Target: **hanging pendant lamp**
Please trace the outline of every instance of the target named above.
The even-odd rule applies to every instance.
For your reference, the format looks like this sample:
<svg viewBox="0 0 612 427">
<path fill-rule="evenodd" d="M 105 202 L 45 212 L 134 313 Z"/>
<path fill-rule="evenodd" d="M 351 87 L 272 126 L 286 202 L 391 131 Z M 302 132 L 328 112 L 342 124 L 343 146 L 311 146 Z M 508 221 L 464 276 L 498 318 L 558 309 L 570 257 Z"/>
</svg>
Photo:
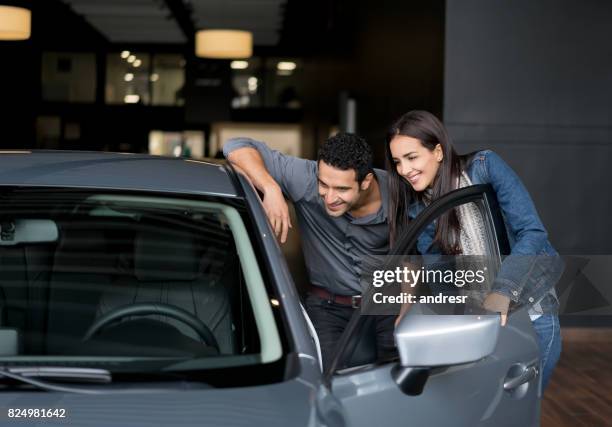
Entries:
<svg viewBox="0 0 612 427">
<path fill-rule="evenodd" d="M 30 38 L 31 30 L 31 11 L 27 9 L 19 7 L 0 5 L 0 40 L 26 40 Z"/>
<path fill-rule="evenodd" d="M 223 59 L 239 59 L 248 58 L 252 55 L 253 41 L 252 33 L 247 31 L 237 30 L 201 30 L 196 33 L 195 43 L 196 47 L 196 56 L 204 58 Z"/>
</svg>

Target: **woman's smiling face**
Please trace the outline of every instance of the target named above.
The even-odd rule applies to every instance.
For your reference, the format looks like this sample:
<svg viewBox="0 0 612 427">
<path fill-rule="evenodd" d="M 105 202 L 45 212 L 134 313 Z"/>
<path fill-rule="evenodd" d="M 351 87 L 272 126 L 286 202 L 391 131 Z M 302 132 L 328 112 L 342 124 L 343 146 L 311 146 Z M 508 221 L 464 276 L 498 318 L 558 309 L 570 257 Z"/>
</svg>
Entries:
<svg viewBox="0 0 612 427">
<path fill-rule="evenodd" d="M 397 173 L 407 181 L 412 186 L 415 191 L 420 192 L 432 186 L 443 158 L 443 152 L 440 144 L 437 144 L 433 150 L 430 150 L 423 145 L 420 140 L 412 137 L 401 135 L 397 135 L 390 141 L 390 150 L 393 162 L 396 168 Z"/>
</svg>

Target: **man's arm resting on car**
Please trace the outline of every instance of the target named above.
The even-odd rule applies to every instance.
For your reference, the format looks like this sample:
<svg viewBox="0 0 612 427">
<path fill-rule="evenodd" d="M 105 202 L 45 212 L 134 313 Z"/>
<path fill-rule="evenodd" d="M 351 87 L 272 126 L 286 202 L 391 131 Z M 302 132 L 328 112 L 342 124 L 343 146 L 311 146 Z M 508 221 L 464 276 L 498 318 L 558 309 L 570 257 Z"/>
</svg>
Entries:
<svg viewBox="0 0 612 427">
<path fill-rule="evenodd" d="M 283 195 L 281 188 L 268 171 L 261 155 L 255 148 L 249 147 L 243 147 L 230 152 L 227 157 L 230 162 L 242 170 L 252 182 L 255 187 L 264 194 L 263 207 L 275 233 L 283 244 L 286 240 L 288 231 L 292 226 L 289 215 L 288 205 Z"/>
</svg>

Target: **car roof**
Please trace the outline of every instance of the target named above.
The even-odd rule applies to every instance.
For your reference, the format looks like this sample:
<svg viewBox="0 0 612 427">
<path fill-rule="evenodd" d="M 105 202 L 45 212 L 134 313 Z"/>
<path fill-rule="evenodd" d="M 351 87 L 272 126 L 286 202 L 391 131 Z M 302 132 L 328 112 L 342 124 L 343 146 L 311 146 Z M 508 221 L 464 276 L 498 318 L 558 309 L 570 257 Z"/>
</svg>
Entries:
<svg viewBox="0 0 612 427">
<path fill-rule="evenodd" d="M 0 150 L 0 186 L 92 188 L 164 192 L 232 197 L 237 197 L 241 195 L 231 176 L 232 172 L 225 165 L 208 161 L 127 153 L 48 150 Z"/>
</svg>

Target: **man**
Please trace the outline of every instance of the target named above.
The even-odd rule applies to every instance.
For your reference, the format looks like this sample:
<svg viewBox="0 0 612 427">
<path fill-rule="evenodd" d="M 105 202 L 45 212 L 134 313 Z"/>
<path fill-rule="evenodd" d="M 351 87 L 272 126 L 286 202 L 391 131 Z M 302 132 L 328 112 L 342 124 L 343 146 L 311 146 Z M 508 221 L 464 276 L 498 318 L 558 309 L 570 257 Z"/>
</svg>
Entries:
<svg viewBox="0 0 612 427">
<path fill-rule="evenodd" d="M 388 254 L 387 199 L 387 177 L 385 171 L 373 169 L 371 148 L 361 137 L 347 133 L 340 133 L 327 140 L 319 150 L 317 162 L 285 155 L 268 147 L 264 143 L 245 138 L 231 139 L 224 146 L 224 155 L 233 164 L 242 169 L 264 196 L 263 203 L 266 213 L 277 236 L 284 243 L 291 225 L 285 196 L 293 202 L 299 223 L 304 257 L 311 285 L 305 305 L 319 337 L 324 366 L 330 363 L 337 343 L 355 309 L 359 306 L 361 293 L 360 274 L 369 262 L 375 263 L 374 257 Z M 388 353 L 393 347 L 393 318 L 379 318 L 377 324 L 378 349 Z"/>
</svg>

